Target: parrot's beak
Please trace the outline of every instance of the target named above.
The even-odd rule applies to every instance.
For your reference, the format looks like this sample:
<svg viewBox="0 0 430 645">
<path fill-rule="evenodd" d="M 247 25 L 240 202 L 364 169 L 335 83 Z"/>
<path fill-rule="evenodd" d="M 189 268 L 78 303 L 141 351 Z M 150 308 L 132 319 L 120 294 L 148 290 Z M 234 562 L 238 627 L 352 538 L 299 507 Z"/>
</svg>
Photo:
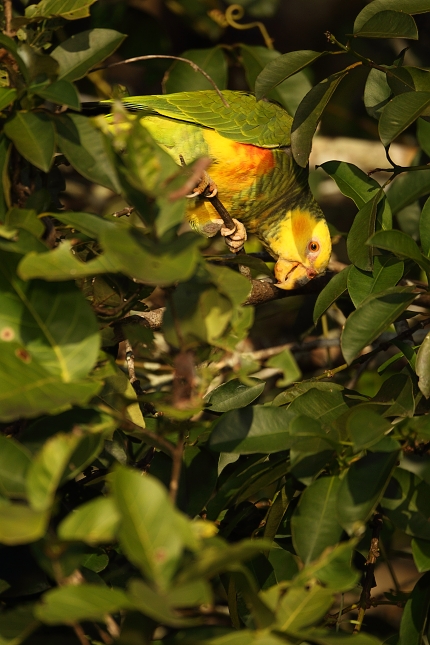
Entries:
<svg viewBox="0 0 430 645">
<path fill-rule="evenodd" d="M 277 287 L 286 290 L 292 290 L 303 286 L 318 275 L 318 271 L 311 266 L 307 267 L 300 262 L 293 262 L 283 259 L 279 259 L 276 263 L 274 270 L 275 277 L 279 281 L 274 285 Z"/>
</svg>

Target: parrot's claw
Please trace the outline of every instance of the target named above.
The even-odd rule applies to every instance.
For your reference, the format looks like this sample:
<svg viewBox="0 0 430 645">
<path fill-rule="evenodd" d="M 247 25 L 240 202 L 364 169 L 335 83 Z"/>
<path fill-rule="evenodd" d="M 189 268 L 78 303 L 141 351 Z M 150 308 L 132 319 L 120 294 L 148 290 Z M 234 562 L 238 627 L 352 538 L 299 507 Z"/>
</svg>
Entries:
<svg viewBox="0 0 430 645">
<path fill-rule="evenodd" d="M 235 229 L 228 228 L 224 225 L 221 227 L 220 232 L 223 237 L 225 237 L 225 241 L 231 252 L 236 253 L 243 249 L 244 244 L 247 239 L 247 233 L 244 225 L 238 220 L 233 218 L 233 221 L 235 225 Z"/>
<path fill-rule="evenodd" d="M 218 191 L 217 187 L 215 183 L 205 170 L 200 181 L 194 189 L 193 193 L 186 195 L 186 197 L 190 199 L 204 195 L 207 198 L 211 198 L 217 195 Z M 204 192 L 208 190 L 208 193 Z"/>
</svg>

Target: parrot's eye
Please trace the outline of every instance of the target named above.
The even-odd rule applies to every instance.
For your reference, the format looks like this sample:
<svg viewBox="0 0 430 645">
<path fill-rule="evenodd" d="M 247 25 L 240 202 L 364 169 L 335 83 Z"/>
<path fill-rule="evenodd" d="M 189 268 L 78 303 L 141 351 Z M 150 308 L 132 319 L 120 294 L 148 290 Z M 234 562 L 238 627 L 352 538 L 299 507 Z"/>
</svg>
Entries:
<svg viewBox="0 0 430 645">
<path fill-rule="evenodd" d="M 320 250 L 320 246 L 318 242 L 314 241 L 311 241 L 308 245 L 308 250 L 313 253 L 317 252 Z"/>
</svg>

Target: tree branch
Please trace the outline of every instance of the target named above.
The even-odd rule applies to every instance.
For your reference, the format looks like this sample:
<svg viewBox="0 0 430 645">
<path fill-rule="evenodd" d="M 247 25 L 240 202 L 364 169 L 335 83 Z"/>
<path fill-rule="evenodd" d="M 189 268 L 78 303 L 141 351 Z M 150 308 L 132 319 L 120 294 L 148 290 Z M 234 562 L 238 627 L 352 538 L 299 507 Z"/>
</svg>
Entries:
<svg viewBox="0 0 430 645">
<path fill-rule="evenodd" d="M 366 564 L 366 571 L 362 591 L 358 605 L 359 609 L 358 618 L 353 633 L 358 633 L 361 629 L 366 610 L 371 606 L 371 590 L 373 586 L 376 561 L 380 554 L 379 547 L 379 538 L 383 522 L 382 517 L 378 512 L 374 516 L 372 524 L 372 535 L 370 547 Z"/>
</svg>

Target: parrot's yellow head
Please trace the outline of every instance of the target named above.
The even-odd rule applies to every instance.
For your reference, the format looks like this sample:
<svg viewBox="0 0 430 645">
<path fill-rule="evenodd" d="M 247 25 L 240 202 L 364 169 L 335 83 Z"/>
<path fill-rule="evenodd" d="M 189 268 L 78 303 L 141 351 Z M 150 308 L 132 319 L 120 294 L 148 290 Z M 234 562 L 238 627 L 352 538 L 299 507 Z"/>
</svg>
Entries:
<svg viewBox="0 0 430 645">
<path fill-rule="evenodd" d="M 326 221 L 322 215 L 313 213 L 307 210 L 295 209 L 282 222 L 276 236 L 276 240 L 272 241 L 271 246 L 278 256 L 274 271 L 277 281 L 276 286 L 282 289 L 289 290 L 301 287 L 313 278 L 324 273 L 330 260 L 331 252 L 331 240 L 329 230 Z"/>
</svg>

